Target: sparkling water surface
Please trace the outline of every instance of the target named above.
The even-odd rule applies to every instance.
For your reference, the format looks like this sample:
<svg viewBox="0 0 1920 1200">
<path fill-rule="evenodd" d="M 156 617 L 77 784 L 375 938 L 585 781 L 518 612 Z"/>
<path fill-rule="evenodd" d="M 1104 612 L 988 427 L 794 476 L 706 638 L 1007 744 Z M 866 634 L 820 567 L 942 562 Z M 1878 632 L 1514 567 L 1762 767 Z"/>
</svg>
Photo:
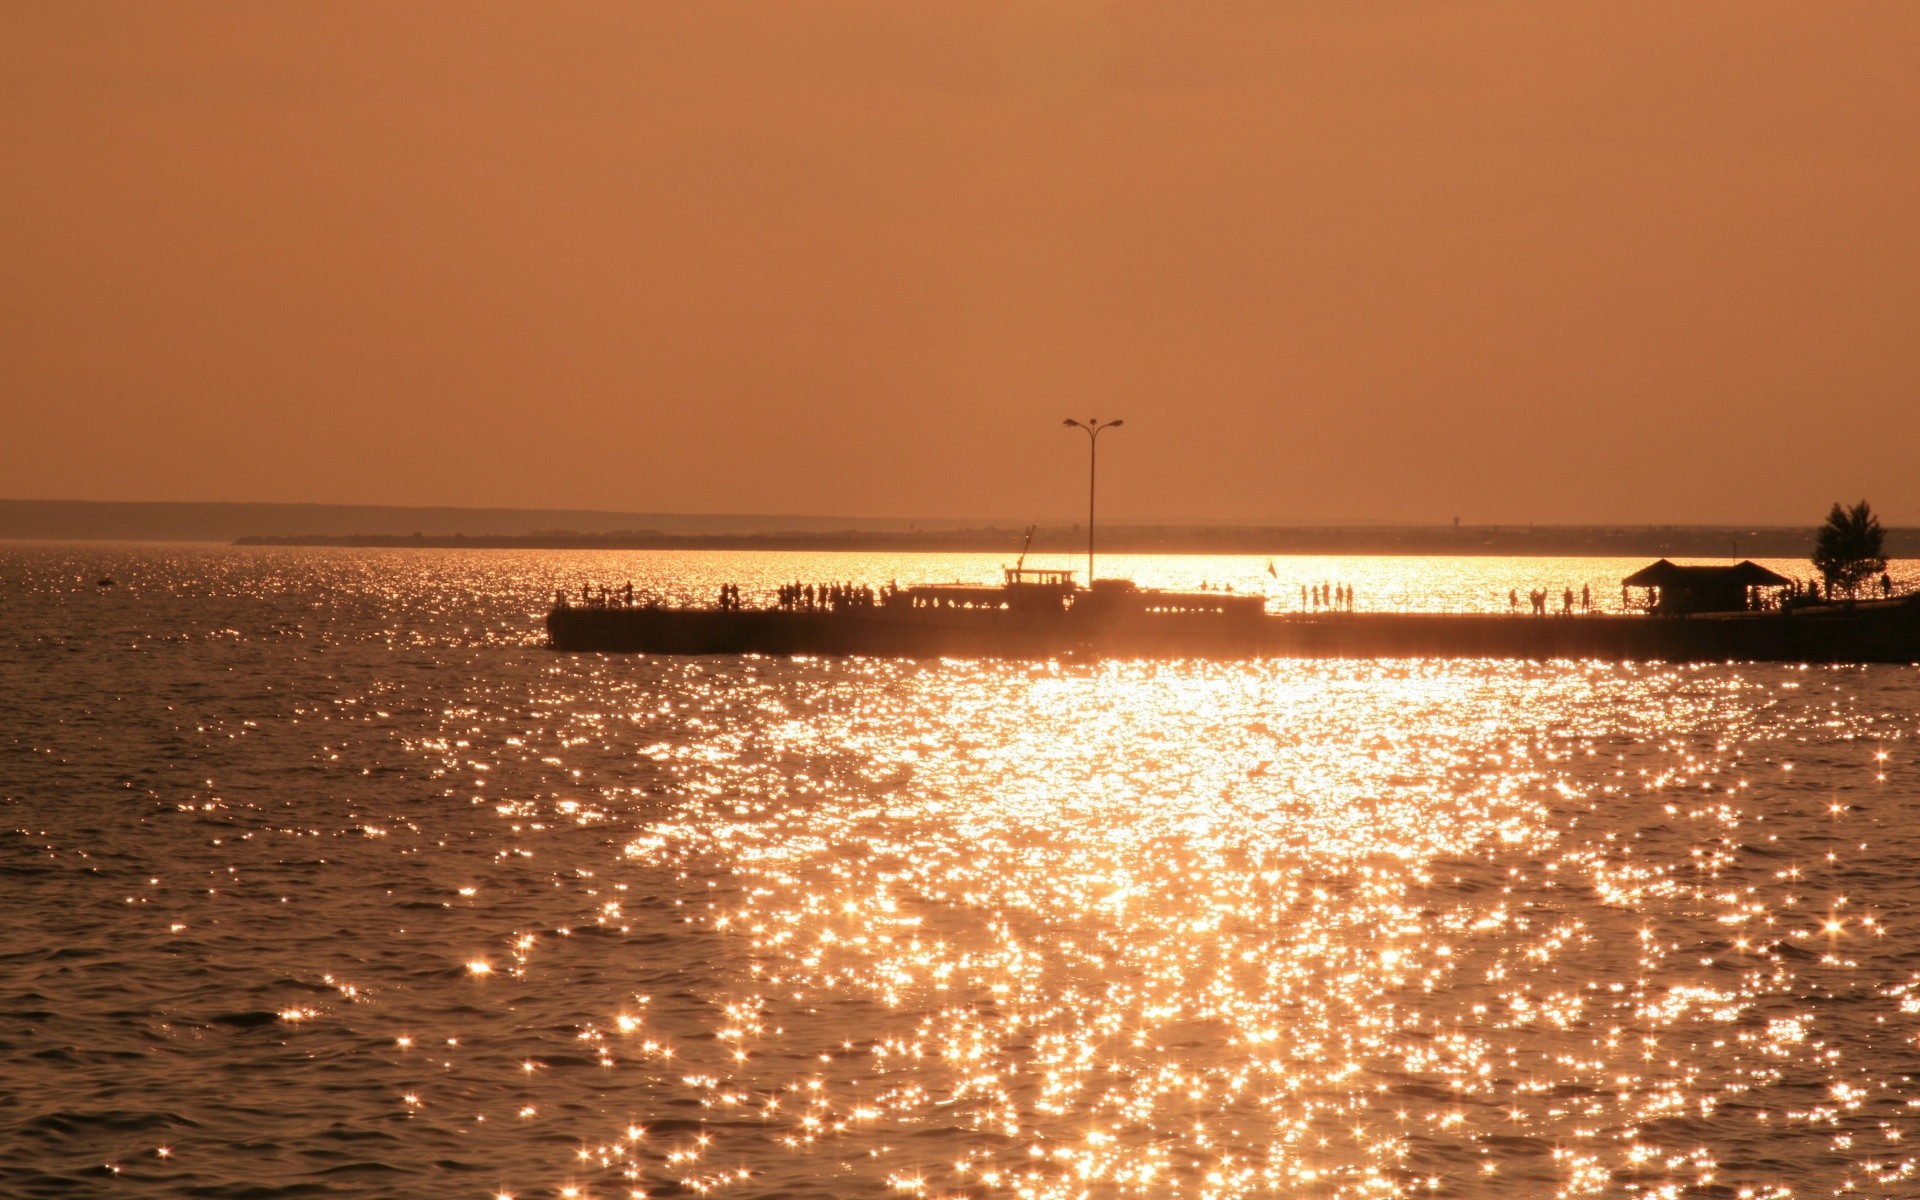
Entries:
<svg viewBox="0 0 1920 1200">
<path fill-rule="evenodd" d="M 683 601 L 735 580 L 750 600 L 785 581 L 988 579 L 991 556 L 372 551 L 11 545 L 0 558 L 0 1196 L 1382 1197 L 1919 1195 L 1920 870 L 1920 672 L 1913 668 L 1478 662 L 1001 663 L 555 655 L 538 622 L 554 591 L 593 581 Z M 1112 557 L 1101 570 L 1154 583 L 1261 591 L 1295 609 L 1301 583 L 1353 583 L 1359 608 L 1505 609 L 1508 588 L 1591 586 L 1606 608 L 1637 561 L 1473 558 L 1277 559 Z"/>
</svg>

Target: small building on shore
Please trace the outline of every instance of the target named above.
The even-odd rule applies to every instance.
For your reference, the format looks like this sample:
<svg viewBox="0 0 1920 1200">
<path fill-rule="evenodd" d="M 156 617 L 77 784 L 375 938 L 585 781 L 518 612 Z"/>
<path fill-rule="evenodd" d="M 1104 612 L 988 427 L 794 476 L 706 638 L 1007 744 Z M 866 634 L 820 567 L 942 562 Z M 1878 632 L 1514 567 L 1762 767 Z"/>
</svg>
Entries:
<svg viewBox="0 0 1920 1200">
<path fill-rule="evenodd" d="M 1789 587 L 1792 581 L 1747 559 L 1735 565 L 1679 565 L 1662 559 L 1623 579 L 1623 588 L 1647 588 L 1646 611 L 1671 615 L 1718 612 L 1737 612 L 1773 606 L 1770 591 Z"/>
</svg>

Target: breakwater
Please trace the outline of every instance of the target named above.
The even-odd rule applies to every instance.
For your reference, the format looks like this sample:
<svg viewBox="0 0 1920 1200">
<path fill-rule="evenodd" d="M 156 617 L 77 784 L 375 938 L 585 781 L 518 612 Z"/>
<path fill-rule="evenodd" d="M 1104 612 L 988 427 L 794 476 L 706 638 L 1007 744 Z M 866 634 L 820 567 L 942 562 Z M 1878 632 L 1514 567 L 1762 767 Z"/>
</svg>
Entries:
<svg viewBox="0 0 1920 1200">
<path fill-rule="evenodd" d="M 1904 601 L 1809 607 L 1781 612 L 1659 617 L 1638 615 L 1524 616 L 1420 613 L 1344 613 L 1229 616 L 1147 613 L 1114 616 L 1006 611 L 876 609 L 842 612 L 557 606 L 547 616 L 550 644 L 557 650 L 677 654 L 858 655 L 931 658 L 1045 658 L 1080 654 L 1116 658 L 1440 658 L 1913 663 L 1920 660 L 1920 602 Z"/>
</svg>

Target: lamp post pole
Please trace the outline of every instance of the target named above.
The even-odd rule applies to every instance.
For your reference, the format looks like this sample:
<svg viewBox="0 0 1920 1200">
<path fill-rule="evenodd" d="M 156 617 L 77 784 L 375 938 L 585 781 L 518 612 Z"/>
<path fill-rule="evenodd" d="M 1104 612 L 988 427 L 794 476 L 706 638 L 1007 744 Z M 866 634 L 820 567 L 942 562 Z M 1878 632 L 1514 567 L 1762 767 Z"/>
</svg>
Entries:
<svg viewBox="0 0 1920 1200">
<path fill-rule="evenodd" d="M 1084 422 L 1068 418 L 1062 423 L 1066 426 L 1082 429 L 1089 437 L 1089 496 L 1087 585 L 1091 589 L 1094 579 L 1095 523 L 1095 491 L 1097 456 L 1097 438 L 1101 431 L 1122 426 L 1124 421 L 1116 419 L 1103 423 L 1094 417 Z"/>
</svg>

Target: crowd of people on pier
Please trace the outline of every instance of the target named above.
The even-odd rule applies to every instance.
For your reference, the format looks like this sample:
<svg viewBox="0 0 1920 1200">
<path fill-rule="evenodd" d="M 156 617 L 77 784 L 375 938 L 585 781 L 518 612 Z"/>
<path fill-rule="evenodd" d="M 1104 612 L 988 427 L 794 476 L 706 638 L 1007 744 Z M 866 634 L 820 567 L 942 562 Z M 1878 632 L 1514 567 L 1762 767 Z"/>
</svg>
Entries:
<svg viewBox="0 0 1920 1200">
<path fill-rule="evenodd" d="M 835 583 L 821 584 L 793 582 L 782 586 L 777 591 L 777 604 L 780 609 L 792 611 L 840 611 L 849 609 L 868 608 L 890 603 L 899 590 L 896 584 L 888 584 L 877 590 L 871 586 L 849 583 Z"/>
<path fill-rule="evenodd" d="M 1742 607 L 1748 611 L 1773 611 L 1798 605 L 1830 603 L 1850 598 L 1817 577 L 1790 581 L 1786 586 L 1777 588 L 1754 586 L 1745 589 Z M 1584 583 L 1577 595 L 1570 586 L 1562 589 L 1557 598 L 1560 615 L 1588 614 L 1595 611 L 1591 586 Z M 1629 586 L 1622 584 L 1619 612 L 1624 613 L 1656 611 L 1658 598 L 1652 588 L 1644 598 L 1637 599 Z M 1526 595 L 1531 615 L 1549 616 L 1557 600 L 1551 588 L 1532 588 Z M 1896 590 L 1890 575 L 1884 572 L 1864 589 L 1870 599 L 1876 592 L 1881 599 L 1890 599 Z M 1521 592 L 1511 588 L 1508 597 L 1509 612 L 1520 613 Z"/>
<path fill-rule="evenodd" d="M 1803 580 L 1793 580 L 1785 590 L 1787 602 L 1823 603 L 1822 581 L 1816 577 Z M 1890 575 L 1884 570 L 1877 579 L 1864 585 L 1870 599 L 1872 590 L 1877 590 L 1882 599 L 1891 599 L 1895 589 Z M 1831 584 L 1825 588 L 1824 601 L 1828 603 L 1841 598 Z"/>
<path fill-rule="evenodd" d="M 1352 585 L 1329 583 L 1310 585 L 1302 584 L 1301 589 L 1301 605 L 1303 610 L 1354 611 L 1354 590 Z"/>
<path fill-rule="evenodd" d="M 848 582 L 806 583 L 794 581 L 776 588 L 776 603 L 779 610 L 801 612 L 835 612 L 877 607 L 904 601 L 897 583 L 876 587 Z M 1751 610 L 1772 610 L 1784 606 L 1831 603 L 1847 597 L 1818 578 L 1792 581 L 1782 588 L 1748 588 L 1745 606 Z M 1583 584 L 1577 593 L 1570 585 L 1562 587 L 1556 596 L 1550 587 L 1533 587 L 1525 594 L 1529 612 L 1535 616 L 1589 614 L 1596 610 L 1591 585 Z M 622 608 L 637 604 L 632 582 L 619 587 L 583 585 L 576 597 L 563 590 L 555 593 L 556 607 Z M 1354 585 L 1332 582 L 1300 586 L 1300 609 L 1307 612 L 1355 612 Z M 716 603 L 720 611 L 741 611 L 745 606 L 739 584 L 727 583 L 718 587 Z M 1651 611 L 1655 600 L 1650 592 L 1644 603 L 1637 604 L 1630 588 L 1623 584 L 1619 612 Z M 1888 599 L 1897 591 L 1890 576 L 1884 572 L 1861 590 Z M 1512 587 L 1507 596 L 1509 613 L 1520 615 L 1522 592 Z M 660 601 L 649 597 L 644 604 L 656 608 Z"/>
<path fill-rule="evenodd" d="M 1594 610 L 1590 584 L 1584 584 L 1577 596 L 1570 586 L 1563 588 L 1559 598 L 1561 615 L 1574 615 L 1577 602 L 1579 612 L 1590 613 Z M 1532 614 L 1538 616 L 1548 616 L 1552 595 L 1549 588 L 1533 588 L 1527 593 Z M 1510 589 L 1508 599 L 1509 611 L 1516 614 L 1519 610 L 1520 596 L 1517 589 Z M 1623 610 L 1628 606 L 1628 590 L 1623 586 Z"/>
</svg>

